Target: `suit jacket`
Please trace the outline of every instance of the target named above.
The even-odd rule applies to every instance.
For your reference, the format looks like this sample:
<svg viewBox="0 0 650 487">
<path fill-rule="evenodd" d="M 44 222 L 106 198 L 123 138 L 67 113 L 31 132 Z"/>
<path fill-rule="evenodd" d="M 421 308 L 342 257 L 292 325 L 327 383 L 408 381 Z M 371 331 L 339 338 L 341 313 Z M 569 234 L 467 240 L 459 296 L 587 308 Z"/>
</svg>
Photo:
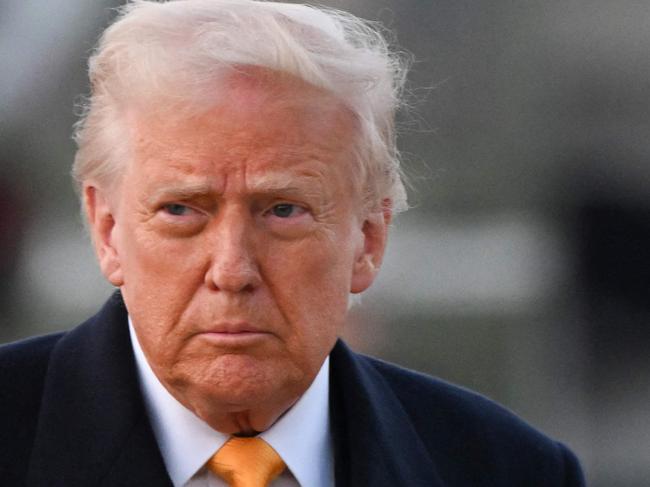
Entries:
<svg viewBox="0 0 650 487">
<path fill-rule="evenodd" d="M 171 485 L 143 405 L 128 331 L 126 310 L 118 293 L 111 298 L 98 314 L 71 331 L 32 339 L 0 347 L 0 486 L 66 487 L 89 486 L 166 486 Z M 447 383 L 354 353 L 339 341 L 330 355 L 330 403 L 337 487 L 454 486 L 474 486 L 569 487 L 585 485 L 576 459 L 569 450 L 531 428 L 509 412 L 485 398 Z"/>
</svg>

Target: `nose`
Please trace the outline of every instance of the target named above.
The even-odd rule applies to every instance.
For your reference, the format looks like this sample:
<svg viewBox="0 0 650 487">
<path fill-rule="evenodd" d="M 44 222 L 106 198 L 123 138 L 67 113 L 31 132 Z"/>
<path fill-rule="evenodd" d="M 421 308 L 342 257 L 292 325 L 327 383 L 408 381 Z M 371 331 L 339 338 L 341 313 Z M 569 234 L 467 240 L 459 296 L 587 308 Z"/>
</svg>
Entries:
<svg viewBox="0 0 650 487">
<path fill-rule="evenodd" d="M 252 292 L 260 285 L 261 279 L 256 256 L 253 246 L 252 221 L 240 212 L 231 212 L 230 214 L 224 215 L 215 224 L 214 231 L 210 234 L 211 261 L 205 276 L 205 282 L 208 287 L 216 291 L 232 293 Z"/>
</svg>

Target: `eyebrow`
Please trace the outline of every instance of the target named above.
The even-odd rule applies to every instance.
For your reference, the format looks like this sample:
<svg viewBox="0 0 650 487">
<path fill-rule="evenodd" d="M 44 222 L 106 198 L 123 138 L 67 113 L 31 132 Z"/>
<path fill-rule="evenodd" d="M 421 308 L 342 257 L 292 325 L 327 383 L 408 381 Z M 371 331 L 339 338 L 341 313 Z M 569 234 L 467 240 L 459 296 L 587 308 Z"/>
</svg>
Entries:
<svg viewBox="0 0 650 487">
<path fill-rule="evenodd" d="M 260 195 L 278 193 L 290 195 L 298 195 L 306 193 L 323 193 L 321 178 L 316 174 L 303 173 L 289 176 L 285 173 L 280 172 L 276 173 L 270 172 L 263 177 L 249 181 L 248 192 Z M 164 199 L 189 200 L 200 198 L 216 198 L 220 193 L 215 190 L 214 186 L 208 182 L 186 183 L 180 182 L 176 184 L 171 184 L 157 188 L 145 198 L 148 204 L 155 204 Z"/>
<path fill-rule="evenodd" d="M 322 182 L 322 178 L 317 174 L 303 173 L 287 175 L 286 173 L 280 172 L 269 172 L 263 178 L 253 179 L 249 184 L 249 190 L 253 193 L 271 193 L 275 192 L 292 193 L 300 193 L 305 191 L 305 189 L 311 189 L 315 186 L 320 189 Z"/>
<path fill-rule="evenodd" d="M 204 183 L 200 183 L 196 184 L 190 184 L 175 186 L 167 186 L 156 189 L 153 193 L 146 198 L 147 202 L 152 203 L 158 202 L 159 200 L 169 198 L 181 200 L 188 200 L 200 197 L 210 196 L 215 194 L 214 190 L 210 184 Z"/>
</svg>

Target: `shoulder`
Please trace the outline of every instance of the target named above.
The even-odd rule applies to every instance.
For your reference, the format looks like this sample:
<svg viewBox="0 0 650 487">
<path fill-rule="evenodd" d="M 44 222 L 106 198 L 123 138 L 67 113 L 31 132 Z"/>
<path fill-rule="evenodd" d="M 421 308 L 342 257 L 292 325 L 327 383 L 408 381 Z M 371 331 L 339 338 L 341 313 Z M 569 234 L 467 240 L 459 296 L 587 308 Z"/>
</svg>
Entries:
<svg viewBox="0 0 650 487">
<path fill-rule="evenodd" d="M 506 477 L 513 480 L 513 485 L 521 485 L 514 480 L 519 478 L 522 485 L 539 485 L 530 482 L 529 477 L 532 473 L 542 485 L 555 485 L 578 486 L 584 483 L 577 459 L 569 449 L 545 435 L 499 404 L 479 394 L 436 378 L 363 355 L 357 355 L 358 360 L 366 367 L 376 371 L 394 395 L 418 432 L 426 448 L 434 455 L 440 457 L 437 465 L 447 465 L 449 469 L 445 476 L 462 480 L 463 484 L 473 485 L 472 475 L 485 475 L 486 471 L 492 470 L 495 478 Z M 458 457 L 466 460 L 463 467 L 456 472 L 453 465 L 459 465 Z M 467 468 L 468 461 L 479 469 Z"/>
<path fill-rule="evenodd" d="M 37 408 L 41 395 L 51 353 L 58 342 L 66 334 L 58 333 L 39 337 L 36 337 L 0 346 L 0 415 L 1 421 L 26 415 Z"/>
<path fill-rule="evenodd" d="M 0 443 L 0 478 L 7 480 L 15 473 L 26 469 L 26 463 L 31 447 L 31 442 L 36 430 L 38 414 L 40 409 L 44 385 L 52 350 L 64 335 L 64 332 L 25 340 L 0 346 L 0 429 L 2 436 Z"/>
<path fill-rule="evenodd" d="M 29 389 L 31 385 L 35 385 L 42 381 L 45 374 L 51 353 L 58 341 L 66 334 L 62 332 L 43 336 L 30 338 L 16 342 L 0 345 L 0 394 L 5 395 L 8 391 L 17 392 L 21 390 L 25 391 Z"/>
</svg>

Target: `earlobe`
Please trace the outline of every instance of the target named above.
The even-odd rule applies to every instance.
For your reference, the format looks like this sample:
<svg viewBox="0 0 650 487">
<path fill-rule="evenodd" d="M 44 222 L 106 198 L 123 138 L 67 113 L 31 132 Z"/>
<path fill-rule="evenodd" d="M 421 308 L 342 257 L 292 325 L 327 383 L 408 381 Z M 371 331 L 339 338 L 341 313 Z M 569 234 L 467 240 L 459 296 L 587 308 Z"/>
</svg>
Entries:
<svg viewBox="0 0 650 487">
<path fill-rule="evenodd" d="M 385 199 L 380 210 L 369 214 L 364 221 L 361 230 L 363 238 L 363 243 L 356 255 L 354 265 L 350 291 L 353 293 L 360 293 L 368 289 L 375 279 L 378 273 L 382 262 L 387 240 L 388 227 L 392 217 L 392 213 L 390 201 Z"/>
<path fill-rule="evenodd" d="M 95 186 L 88 185 L 83 188 L 84 204 L 88 223 L 99 265 L 102 272 L 109 282 L 116 287 L 123 285 L 123 276 L 119 258 L 119 254 L 115 245 L 114 232 L 116 223 L 113 211 L 105 195 L 100 189 Z"/>
</svg>

